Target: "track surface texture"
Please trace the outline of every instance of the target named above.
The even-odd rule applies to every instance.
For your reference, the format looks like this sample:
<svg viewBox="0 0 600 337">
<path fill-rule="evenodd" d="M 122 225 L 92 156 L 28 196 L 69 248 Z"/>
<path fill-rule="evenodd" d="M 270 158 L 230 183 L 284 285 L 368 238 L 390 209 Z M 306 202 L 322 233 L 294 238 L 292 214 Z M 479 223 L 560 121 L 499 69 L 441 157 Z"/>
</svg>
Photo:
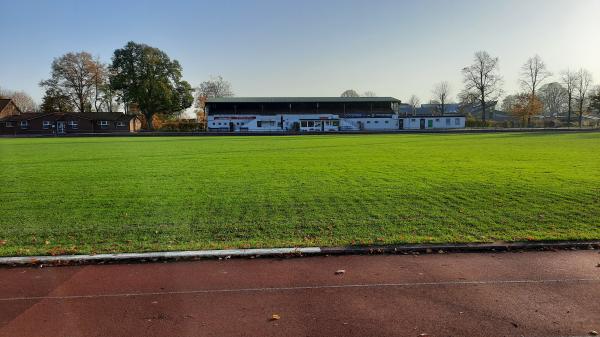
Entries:
<svg viewBox="0 0 600 337">
<path fill-rule="evenodd" d="M 351 256 L 339 256 L 279 259 L 231 259 L 173 263 L 102 265 L 32 268 L 0 268 L 0 336 L 70 336 L 404 336 L 584 336 L 600 327 L 600 255 L 597 250 L 577 251 L 477 254 L 452 254 Z"/>
</svg>

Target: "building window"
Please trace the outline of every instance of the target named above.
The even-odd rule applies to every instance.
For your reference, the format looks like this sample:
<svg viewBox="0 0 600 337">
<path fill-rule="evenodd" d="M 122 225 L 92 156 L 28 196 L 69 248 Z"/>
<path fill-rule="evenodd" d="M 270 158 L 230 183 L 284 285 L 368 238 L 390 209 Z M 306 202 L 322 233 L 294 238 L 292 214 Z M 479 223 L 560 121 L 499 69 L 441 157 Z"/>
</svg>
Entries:
<svg viewBox="0 0 600 337">
<path fill-rule="evenodd" d="M 334 120 L 331 122 L 332 126 L 336 126 L 335 127 L 339 126 L 339 120 Z"/>
<path fill-rule="evenodd" d="M 24 120 L 20 122 L 20 125 L 21 129 L 27 129 L 29 126 L 29 124 L 27 120 Z"/>
<path fill-rule="evenodd" d="M 389 121 L 386 120 L 385 123 L 388 124 L 389 124 Z"/>
<path fill-rule="evenodd" d="M 258 127 L 262 127 L 262 121 L 258 121 L 256 122 L 257 126 Z"/>
<path fill-rule="evenodd" d="M 460 125 L 460 119 L 459 118 L 455 118 L 455 125 Z"/>
<path fill-rule="evenodd" d="M 48 129 L 50 128 L 52 123 L 50 122 L 52 121 L 43 121 L 43 126 L 42 124 L 43 129 Z"/>
<path fill-rule="evenodd" d="M 124 122 L 122 121 L 117 121 L 116 123 L 116 127 L 124 127 L 126 126 Z"/>
<path fill-rule="evenodd" d="M 437 122 L 439 122 L 441 120 L 438 118 L 434 120 Z"/>
<path fill-rule="evenodd" d="M 446 118 L 446 125 L 450 125 L 451 124 L 451 120 L 448 118 Z"/>
<path fill-rule="evenodd" d="M 107 121 L 99 121 L 99 123 L 98 123 L 101 129 L 105 129 L 108 128 L 109 124 L 109 122 Z"/>
<path fill-rule="evenodd" d="M 14 123 L 12 121 L 8 121 L 5 123 L 5 127 L 14 127 Z"/>
<path fill-rule="evenodd" d="M 372 123 L 370 122 L 372 121 L 367 121 L 368 124 Z"/>
<path fill-rule="evenodd" d="M 78 121 L 74 120 L 69 120 L 68 125 L 69 128 L 72 129 L 78 129 Z"/>
</svg>

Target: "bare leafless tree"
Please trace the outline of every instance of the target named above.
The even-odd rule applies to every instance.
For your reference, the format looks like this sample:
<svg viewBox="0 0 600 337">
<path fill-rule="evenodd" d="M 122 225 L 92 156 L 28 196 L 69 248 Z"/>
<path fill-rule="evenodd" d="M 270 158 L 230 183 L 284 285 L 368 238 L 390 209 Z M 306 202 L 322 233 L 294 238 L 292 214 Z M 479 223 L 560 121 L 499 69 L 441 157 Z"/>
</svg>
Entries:
<svg viewBox="0 0 600 337">
<path fill-rule="evenodd" d="M 439 101 L 440 111 L 442 116 L 444 115 L 445 111 L 445 105 L 451 90 L 449 83 L 446 80 L 435 85 L 434 90 L 433 88 L 434 99 L 438 101 Z"/>
<path fill-rule="evenodd" d="M 588 70 L 584 69 L 580 69 L 577 73 L 576 82 L 575 86 L 577 95 L 577 99 L 579 110 L 579 127 L 582 127 L 583 113 L 588 91 L 592 83 L 592 74 Z"/>
<path fill-rule="evenodd" d="M 496 57 L 492 57 L 485 51 L 475 52 L 473 64 L 462 69 L 463 77 L 463 81 L 465 85 L 465 91 L 476 96 L 481 105 L 482 111 L 482 119 L 485 123 L 486 117 L 487 102 L 498 98 L 502 92 L 502 78 L 499 73 L 499 59 Z"/>
<path fill-rule="evenodd" d="M 530 58 L 522 65 L 521 70 L 521 76 L 520 83 L 524 90 L 530 93 L 532 99 L 536 98 L 536 91 L 542 83 L 552 75 L 552 73 L 548 71 L 546 66 L 539 55 L 534 55 L 536 56 Z"/>
<path fill-rule="evenodd" d="M 7 98 L 11 99 L 18 108 L 23 112 L 32 112 L 38 110 L 38 105 L 35 101 L 30 95 L 23 91 L 14 91 L 0 88 L 0 98 Z"/>
<path fill-rule="evenodd" d="M 365 91 L 362 96 L 365 97 L 377 97 L 377 94 L 373 91 Z"/>
<path fill-rule="evenodd" d="M 230 82 L 224 80 L 222 76 L 214 76 L 209 80 L 202 82 L 196 90 L 197 90 L 198 95 L 208 98 L 227 97 L 234 96 L 233 90 Z"/>
<path fill-rule="evenodd" d="M 204 113 L 204 104 L 208 98 L 229 97 L 234 96 L 231 84 L 229 81 L 224 80 L 222 76 L 212 76 L 209 80 L 202 82 L 196 89 L 196 103 L 195 105 L 197 118 L 200 120 L 204 120 L 206 117 Z"/>
<path fill-rule="evenodd" d="M 568 69 L 561 73 L 561 81 L 564 86 L 566 90 L 567 96 L 567 105 L 568 109 L 567 116 L 567 126 L 570 126 L 573 108 L 572 108 L 575 91 L 576 87 L 577 79 L 577 72 L 572 71 Z"/>
<path fill-rule="evenodd" d="M 120 105 L 119 99 L 119 93 L 112 89 L 110 82 L 111 71 L 112 71 L 108 65 L 101 62 L 97 57 L 95 66 L 93 67 L 94 75 L 93 100 L 95 111 L 105 111 L 112 112 L 118 110 Z M 125 103 L 123 108 L 127 109 L 127 105 Z"/>
<path fill-rule="evenodd" d="M 411 112 L 413 116 L 416 114 L 416 110 L 420 104 L 420 100 L 417 96 L 413 94 L 409 99 L 408 103 L 411 107 Z"/>
<path fill-rule="evenodd" d="M 95 64 L 91 69 L 93 73 L 93 85 L 94 105 L 95 111 L 99 111 L 103 110 L 104 97 L 103 96 L 104 89 L 107 85 L 108 81 L 108 67 L 101 62 L 99 58 L 96 58 Z M 110 106 L 108 106 L 106 111 L 110 111 Z"/>
<path fill-rule="evenodd" d="M 540 108 L 544 103 L 537 97 L 537 93 L 536 91 L 542 83 L 545 80 L 552 75 L 549 71 L 539 55 L 536 55 L 528 59 L 521 67 L 521 78 L 519 81 L 526 94 L 529 95 L 530 107 L 526 110 L 530 112 L 527 115 L 527 126 L 531 127 L 531 117 L 533 117 L 533 112 L 540 112 L 544 111 Z"/>
</svg>

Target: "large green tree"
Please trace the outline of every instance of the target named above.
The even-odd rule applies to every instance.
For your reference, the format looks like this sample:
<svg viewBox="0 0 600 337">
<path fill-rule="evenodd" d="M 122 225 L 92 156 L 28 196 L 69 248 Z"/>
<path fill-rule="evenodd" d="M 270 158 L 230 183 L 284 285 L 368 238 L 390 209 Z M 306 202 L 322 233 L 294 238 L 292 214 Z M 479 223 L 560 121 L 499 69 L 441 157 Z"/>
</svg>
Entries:
<svg viewBox="0 0 600 337">
<path fill-rule="evenodd" d="M 126 104 L 135 104 L 146 119 L 148 129 L 153 129 L 152 122 L 153 116 L 158 113 L 166 115 L 171 115 L 191 106 L 193 102 L 192 88 L 188 82 L 182 80 L 182 68 L 177 60 L 171 60 L 163 51 L 145 44 L 140 44 L 133 42 L 128 42 L 124 48 L 115 50 L 112 60 L 110 82 L 112 89 L 121 92 Z"/>
<path fill-rule="evenodd" d="M 59 90 L 57 90 L 55 86 L 48 86 L 45 92 L 40 109 L 43 112 L 70 112 L 75 110 L 72 101 L 70 97 Z"/>
</svg>

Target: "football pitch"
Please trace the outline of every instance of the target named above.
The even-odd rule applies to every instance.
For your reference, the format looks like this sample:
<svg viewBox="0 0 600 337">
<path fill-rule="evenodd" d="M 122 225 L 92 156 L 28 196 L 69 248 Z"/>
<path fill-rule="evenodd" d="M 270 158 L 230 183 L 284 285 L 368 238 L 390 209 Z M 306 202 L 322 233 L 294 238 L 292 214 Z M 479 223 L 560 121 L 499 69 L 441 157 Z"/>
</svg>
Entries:
<svg viewBox="0 0 600 337">
<path fill-rule="evenodd" d="M 0 139 L 0 256 L 20 255 L 153 251 L 200 249 L 419 243 L 600 239 L 600 133 L 583 133 L 416 134 L 231 137 L 188 137 L 10 138 Z"/>
</svg>

